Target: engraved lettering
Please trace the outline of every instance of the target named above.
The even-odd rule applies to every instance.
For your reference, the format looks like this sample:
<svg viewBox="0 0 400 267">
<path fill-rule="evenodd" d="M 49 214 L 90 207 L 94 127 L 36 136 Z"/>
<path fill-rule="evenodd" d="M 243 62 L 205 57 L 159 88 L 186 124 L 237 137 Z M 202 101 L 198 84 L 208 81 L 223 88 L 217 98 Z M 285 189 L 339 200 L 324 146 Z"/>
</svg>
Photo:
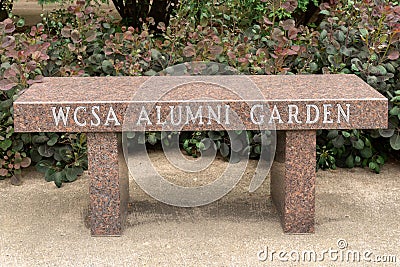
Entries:
<svg viewBox="0 0 400 267">
<path fill-rule="evenodd" d="M 71 107 L 66 107 L 66 112 L 65 114 L 62 107 L 59 108 L 58 113 L 57 115 L 56 112 L 56 107 L 52 107 L 53 118 L 54 118 L 55 124 L 57 127 L 62 119 L 64 126 L 67 126 L 67 119 L 69 114 L 70 108 Z"/>
<path fill-rule="evenodd" d="M 82 122 L 78 121 L 77 115 L 79 110 L 82 110 L 86 112 L 86 107 L 80 106 L 76 108 L 74 112 L 73 118 L 75 123 L 79 126 L 84 127 L 82 126 L 86 126 L 86 121 Z"/>
</svg>

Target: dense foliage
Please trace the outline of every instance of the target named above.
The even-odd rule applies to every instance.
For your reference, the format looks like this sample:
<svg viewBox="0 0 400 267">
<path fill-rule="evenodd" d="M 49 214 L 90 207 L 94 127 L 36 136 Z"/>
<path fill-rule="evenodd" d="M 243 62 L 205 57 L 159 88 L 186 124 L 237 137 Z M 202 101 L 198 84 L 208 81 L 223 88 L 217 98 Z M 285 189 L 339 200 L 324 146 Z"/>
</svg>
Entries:
<svg viewBox="0 0 400 267">
<path fill-rule="evenodd" d="M 366 166 L 378 173 L 386 159 L 386 155 L 400 150 L 400 57 L 400 8 L 396 2 L 362 0 L 351 2 L 329 1 L 321 4 L 321 22 L 298 26 L 299 13 L 318 2 L 314 1 L 274 1 L 234 0 L 217 2 L 183 0 L 176 8 L 169 21 L 169 25 L 147 18 L 141 28 L 125 26 L 94 5 L 81 0 L 43 17 L 43 22 L 26 31 L 18 29 L 24 23 L 7 19 L 0 24 L 1 45 L 0 86 L 0 178 L 12 177 L 13 182 L 17 183 L 22 169 L 34 162 L 39 170 L 44 172 L 47 181 L 55 181 L 58 187 L 64 182 L 73 181 L 87 166 L 85 134 L 16 134 L 13 129 L 12 104 L 20 92 L 35 82 L 40 82 L 43 76 L 153 75 L 166 68 L 180 63 L 194 61 L 213 61 L 231 66 L 246 74 L 292 74 L 355 73 L 391 100 L 389 110 L 390 129 L 377 131 L 358 130 L 344 131 L 319 131 L 317 143 L 317 164 L 319 168 Z M 219 142 L 219 150 L 224 157 L 234 153 L 245 153 L 255 156 L 260 155 L 260 139 L 268 137 L 269 133 L 249 132 L 236 132 L 237 136 L 246 133 L 248 142 L 230 144 L 225 132 L 195 132 L 182 134 L 179 140 L 184 149 L 193 156 L 197 156 L 199 151 L 209 148 L 206 137 Z M 146 133 L 146 135 L 130 135 L 138 142 L 154 145 L 161 141 L 167 144 L 176 133 Z"/>
</svg>

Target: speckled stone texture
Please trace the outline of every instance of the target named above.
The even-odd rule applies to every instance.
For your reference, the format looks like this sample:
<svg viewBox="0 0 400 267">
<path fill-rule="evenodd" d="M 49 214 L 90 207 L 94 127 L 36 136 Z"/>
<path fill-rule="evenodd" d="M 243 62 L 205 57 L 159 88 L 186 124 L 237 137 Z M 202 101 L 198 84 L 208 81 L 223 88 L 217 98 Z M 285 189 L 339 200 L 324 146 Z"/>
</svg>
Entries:
<svg viewBox="0 0 400 267">
<path fill-rule="evenodd" d="M 124 223 L 127 213 L 127 206 L 129 198 L 129 184 L 126 162 L 123 157 L 121 142 L 121 134 L 117 133 L 87 133 L 90 186 L 89 190 L 90 196 L 90 228 L 92 236 L 120 236 L 124 227 Z"/>
<path fill-rule="evenodd" d="M 271 171 L 271 193 L 273 201 L 280 214 L 282 226 L 285 233 L 314 233 L 315 207 L 316 149 L 316 131 L 308 130 L 310 131 L 303 130 L 301 131 L 279 131 L 277 135 L 277 145 L 275 159 Z"/>
<path fill-rule="evenodd" d="M 14 103 L 14 113 L 15 131 L 23 132 L 121 132 L 128 105 L 136 112 L 129 113 L 129 118 L 136 122 L 142 104 L 147 102 L 164 107 L 162 116 L 167 117 L 168 106 L 185 105 L 185 100 L 207 104 L 212 99 L 214 104 L 227 105 L 238 115 L 247 129 L 258 129 L 258 125 L 252 124 L 249 118 L 250 109 L 249 105 L 258 104 L 277 107 L 283 119 L 283 123 L 275 122 L 276 130 L 337 129 L 367 129 L 387 127 L 387 99 L 355 75 L 302 75 L 270 76 L 248 76 L 247 84 L 236 76 L 153 77 L 150 88 L 146 82 L 150 79 L 146 77 L 88 77 L 46 78 L 43 83 L 34 84 L 21 95 Z M 224 130 L 221 125 L 214 123 L 201 125 L 193 124 L 183 126 L 182 130 Z M 306 123 L 307 105 L 315 105 L 321 112 L 319 120 L 314 123 Z M 71 108 L 66 123 L 55 124 L 53 108 L 58 112 L 60 108 Z M 348 103 L 350 107 L 350 120 L 338 122 L 338 112 L 335 108 L 338 104 L 345 108 Z M 302 123 L 288 123 L 288 105 L 298 105 L 298 118 Z M 109 108 L 112 108 L 120 124 L 106 124 Z M 330 123 L 323 123 L 323 105 L 331 105 Z M 150 131 L 175 129 L 154 123 L 145 127 Z M 99 124 L 91 122 L 98 122 L 91 112 L 94 107 L 99 117 Z M 227 130 L 234 130 L 236 126 L 234 122 L 229 125 L 225 125 Z M 78 125 L 74 120 L 74 114 L 80 122 L 86 122 L 84 126 Z M 153 123 L 156 115 L 153 111 L 149 116 Z M 239 92 L 240 96 L 233 94 Z M 198 82 L 201 77 L 202 82 Z"/>
</svg>

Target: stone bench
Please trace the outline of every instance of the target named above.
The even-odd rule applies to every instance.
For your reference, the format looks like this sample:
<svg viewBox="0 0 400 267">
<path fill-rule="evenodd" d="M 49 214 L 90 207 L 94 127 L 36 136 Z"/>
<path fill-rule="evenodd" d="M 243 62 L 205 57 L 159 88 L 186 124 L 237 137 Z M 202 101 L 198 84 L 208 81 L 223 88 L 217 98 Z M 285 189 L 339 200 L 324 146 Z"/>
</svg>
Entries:
<svg viewBox="0 0 400 267">
<path fill-rule="evenodd" d="M 130 119 L 143 129 L 160 131 L 174 130 L 168 112 L 179 106 L 184 106 L 195 96 L 200 100 L 198 105 L 203 107 L 212 102 L 217 109 L 212 111 L 213 120 L 202 119 L 201 114 L 191 111 L 191 118 L 186 118 L 186 122 L 179 126 L 181 130 L 231 130 L 238 126 L 229 116 L 234 113 L 241 119 L 242 128 L 251 130 L 266 127 L 272 123 L 277 131 L 277 142 L 275 159 L 271 171 L 271 191 L 272 199 L 281 217 L 282 226 L 285 233 L 313 233 L 315 221 L 316 138 L 316 130 L 321 129 L 370 129 L 387 127 L 387 99 L 355 75 L 298 75 L 294 76 L 244 76 L 258 88 L 261 94 L 257 96 L 240 80 L 242 76 L 184 76 L 146 77 L 89 77 L 45 78 L 43 83 L 34 84 L 21 95 L 14 104 L 14 123 L 16 132 L 87 132 L 87 138 L 90 182 L 90 220 L 91 234 L 95 236 L 121 236 L 127 211 L 127 204 L 129 199 L 127 170 L 121 147 L 121 134 L 128 107 L 132 109 Z M 141 90 L 149 79 L 152 79 L 152 87 Z M 236 91 L 225 90 L 228 86 L 239 87 Z M 147 110 L 147 104 L 153 102 L 153 110 Z M 163 97 L 156 97 L 157 93 Z"/>
</svg>

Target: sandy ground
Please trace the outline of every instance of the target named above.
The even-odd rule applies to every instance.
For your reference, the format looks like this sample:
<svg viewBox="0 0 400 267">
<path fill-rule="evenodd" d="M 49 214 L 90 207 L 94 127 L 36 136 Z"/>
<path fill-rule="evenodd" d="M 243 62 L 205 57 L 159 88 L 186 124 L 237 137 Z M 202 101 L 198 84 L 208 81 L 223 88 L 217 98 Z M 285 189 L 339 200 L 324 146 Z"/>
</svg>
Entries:
<svg viewBox="0 0 400 267">
<path fill-rule="evenodd" d="M 400 166 L 398 162 L 385 165 L 381 174 L 377 175 L 365 169 L 322 171 L 317 172 L 316 219 L 316 233 L 309 235 L 287 235 L 282 233 L 278 217 L 269 197 L 269 179 L 254 193 L 246 192 L 256 164 L 253 160 L 249 165 L 238 185 L 222 199 L 206 206 L 194 208 L 179 208 L 160 203 L 145 194 L 136 184 L 132 178 L 130 182 L 131 208 L 126 229 L 122 237 L 91 237 L 84 223 L 88 202 L 88 176 L 84 175 L 74 182 L 57 189 L 53 183 L 46 183 L 41 174 L 31 171 L 25 174 L 23 185 L 18 187 L 10 185 L 9 181 L 0 181 L 0 266 L 400 266 Z M 168 179 L 190 185 L 215 177 L 217 170 L 228 166 L 225 161 L 217 159 L 210 168 L 197 175 L 189 175 L 170 166 L 161 152 L 153 152 L 149 155 L 160 173 Z M 396 256 L 396 263 L 374 263 L 363 261 L 366 252 L 365 260 L 376 260 L 378 256 Z M 310 263 L 307 254 L 314 250 L 318 259 Z M 362 253 L 360 261 L 351 253 Z M 347 243 L 346 248 L 338 247 Z M 346 255 L 350 255 L 349 263 Z"/>
</svg>

